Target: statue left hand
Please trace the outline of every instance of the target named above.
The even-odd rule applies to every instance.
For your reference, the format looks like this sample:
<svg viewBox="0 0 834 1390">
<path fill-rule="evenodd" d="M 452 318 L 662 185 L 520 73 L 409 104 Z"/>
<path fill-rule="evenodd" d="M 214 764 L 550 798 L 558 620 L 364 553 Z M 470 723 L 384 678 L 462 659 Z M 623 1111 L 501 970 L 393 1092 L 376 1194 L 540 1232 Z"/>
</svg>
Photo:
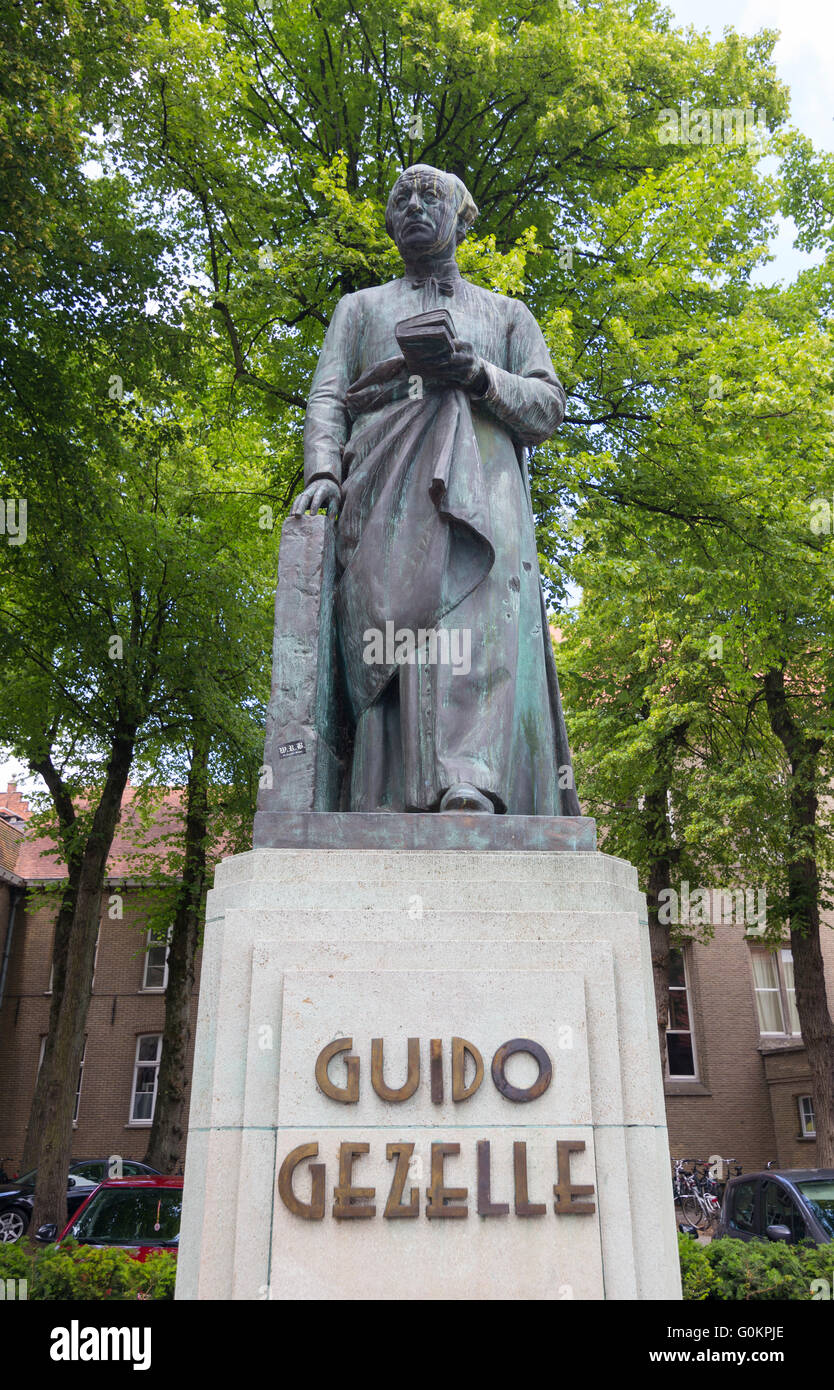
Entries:
<svg viewBox="0 0 834 1390">
<path fill-rule="evenodd" d="M 341 504 L 341 488 L 334 479 L 318 477 L 313 479 L 295 500 L 291 508 L 291 515 L 300 516 L 308 513 L 315 517 L 320 511 L 326 509 L 328 516 L 335 521 L 338 516 Z"/>
<path fill-rule="evenodd" d="M 453 385 L 475 393 L 481 393 L 486 389 L 487 379 L 482 358 L 474 350 L 472 344 L 465 340 L 455 338 L 454 343 L 454 351 L 448 360 L 431 366 L 431 378 L 443 385 Z"/>
</svg>

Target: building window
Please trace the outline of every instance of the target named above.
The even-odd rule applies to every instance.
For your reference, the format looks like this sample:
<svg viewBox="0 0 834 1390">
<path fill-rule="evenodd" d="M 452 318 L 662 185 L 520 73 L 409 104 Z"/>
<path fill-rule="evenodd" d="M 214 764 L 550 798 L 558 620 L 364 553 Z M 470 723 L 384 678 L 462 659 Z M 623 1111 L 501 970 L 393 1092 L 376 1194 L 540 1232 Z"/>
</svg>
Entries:
<svg viewBox="0 0 834 1390">
<path fill-rule="evenodd" d="M 150 1124 L 153 1119 L 157 1091 L 159 1064 L 161 1055 L 162 1035 L 141 1035 L 137 1039 L 136 1057 L 133 1078 L 130 1124 Z"/>
<path fill-rule="evenodd" d="M 168 981 L 168 960 L 170 933 L 170 928 L 165 941 L 160 941 L 150 930 L 147 935 L 147 946 L 144 958 L 143 980 L 142 987 L 143 991 L 165 991 Z"/>
<path fill-rule="evenodd" d="M 807 1138 L 816 1138 L 815 1114 L 812 1095 L 804 1095 L 797 1097 L 800 1120 L 801 1136 Z"/>
<path fill-rule="evenodd" d="M 787 947 L 774 951 L 758 948 L 751 951 L 754 984 L 760 1033 L 771 1036 L 799 1036 L 801 1032 L 796 1004 L 792 952 Z"/>
<path fill-rule="evenodd" d="M 667 1075 L 669 1079 L 695 1079 L 697 1075 L 693 1033 L 692 1027 L 686 963 L 683 950 L 671 947 L 669 962 L 669 1017 L 666 1034 L 667 1050 Z"/>
<path fill-rule="evenodd" d="M 79 1114 L 80 1100 L 86 1048 L 86 1038 L 83 1044 L 79 1067 L 73 1113 L 73 1122 L 77 1123 Z"/>
<path fill-rule="evenodd" d="M 93 989 L 95 980 L 101 933 L 101 924 L 100 922 L 97 931 L 95 946 L 94 951 L 94 956 L 91 979 L 91 990 Z"/>
<path fill-rule="evenodd" d="M 73 1123 L 77 1124 L 78 1120 L 86 1047 L 86 1038 L 85 1038 L 82 1049 L 76 1088 L 73 1115 Z M 46 1034 L 41 1038 L 38 1063 L 38 1074 L 44 1058 L 46 1041 Z"/>
</svg>

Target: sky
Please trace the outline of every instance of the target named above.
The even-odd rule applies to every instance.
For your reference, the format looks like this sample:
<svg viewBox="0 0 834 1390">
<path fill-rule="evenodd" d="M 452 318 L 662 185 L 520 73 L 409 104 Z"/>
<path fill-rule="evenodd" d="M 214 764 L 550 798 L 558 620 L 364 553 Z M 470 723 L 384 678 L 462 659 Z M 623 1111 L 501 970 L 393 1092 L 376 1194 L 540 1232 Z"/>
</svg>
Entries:
<svg viewBox="0 0 834 1390">
<path fill-rule="evenodd" d="M 834 152 L 834 0 L 665 0 L 678 26 L 710 31 L 715 38 L 720 37 L 726 26 L 740 33 L 752 34 L 763 28 L 777 29 L 780 35 L 773 54 L 778 73 L 791 89 L 791 123 L 819 147 Z M 774 261 L 758 273 L 757 278 L 764 283 L 790 279 L 802 268 L 812 263 L 812 258 L 792 248 L 793 232 L 791 223 L 783 223 L 778 237 L 773 244 Z M 0 763 L 0 788 L 5 788 L 10 777 L 24 782 L 26 769 L 17 762 Z"/>
<path fill-rule="evenodd" d="M 780 35 L 773 54 L 778 76 L 789 86 L 791 94 L 790 123 L 813 140 L 817 147 L 834 152 L 834 3 L 830 0 L 664 0 L 678 26 L 710 31 L 714 38 L 719 38 L 727 26 L 739 33 L 753 34 L 764 28 L 778 30 Z M 763 283 L 792 279 L 798 271 L 819 259 L 794 250 L 792 224 L 783 222 L 779 237 L 771 245 L 776 259 L 753 277 Z"/>
<path fill-rule="evenodd" d="M 789 85 L 792 95 L 792 123 L 821 147 L 834 151 L 834 8 L 830 0 L 666 0 L 666 6 L 681 27 L 693 26 L 700 31 L 709 30 L 714 38 L 719 38 L 726 26 L 740 33 L 752 34 L 764 28 L 776 29 L 781 33 L 773 54 L 780 78 Z"/>
</svg>

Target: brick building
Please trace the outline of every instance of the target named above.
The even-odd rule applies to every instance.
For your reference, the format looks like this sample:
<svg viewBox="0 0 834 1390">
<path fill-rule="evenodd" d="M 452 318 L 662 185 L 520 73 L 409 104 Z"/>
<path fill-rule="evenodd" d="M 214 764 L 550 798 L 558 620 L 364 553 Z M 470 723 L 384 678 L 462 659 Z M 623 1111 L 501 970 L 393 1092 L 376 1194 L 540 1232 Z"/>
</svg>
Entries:
<svg viewBox="0 0 834 1390">
<path fill-rule="evenodd" d="M 714 938 L 707 946 L 692 942 L 673 954 L 666 1094 L 671 1153 L 678 1157 L 734 1157 L 749 1171 L 774 1159 L 780 1167 L 813 1167 L 817 1161 L 810 1079 L 793 997 L 790 950 L 766 951 L 744 923 L 716 925 Z M 151 831 L 141 829 L 130 815 L 133 793 L 129 787 L 111 858 L 102 915 L 84 1057 L 77 1089 L 74 1156 L 143 1158 L 152 1114 L 164 1011 L 165 945 L 148 940 L 148 883 L 136 871 L 137 843 L 151 860 L 172 826 L 173 794 Z M 55 906 L 43 900 L 43 889 L 60 881 L 60 867 L 47 844 L 25 833 L 28 807 L 13 783 L 0 797 L 0 950 L 4 951 L 0 990 L 0 1160 L 11 1174 L 19 1163 L 49 1014 L 51 961 Z M 831 1007 L 834 1003 L 834 932 L 825 930 L 822 945 Z M 718 898 L 713 921 L 720 921 L 722 906 Z"/>
<path fill-rule="evenodd" d="M 763 1167 L 772 1159 L 778 1167 L 811 1168 L 817 1164 L 810 1072 L 800 1033 L 793 988 L 793 969 L 789 942 L 772 952 L 742 923 L 723 922 L 717 893 L 713 898 L 714 938 L 707 944 L 690 943 L 673 953 L 666 1089 L 666 1108 L 672 1154 L 677 1157 L 704 1158 L 714 1155 L 737 1158 L 746 1170 Z M 821 941 L 830 1011 L 834 1011 L 834 931 L 825 925 Z"/>
<path fill-rule="evenodd" d="M 73 1159 L 119 1156 L 140 1160 L 144 1157 L 154 1105 L 163 1026 L 167 947 L 149 936 L 150 885 L 136 869 L 137 859 L 162 855 L 166 835 L 174 831 L 172 797 L 151 831 L 142 830 L 131 815 L 132 789 L 127 789 L 120 826 L 110 856 L 96 955 L 84 1054 L 77 1087 Z M 10 1175 L 18 1170 L 50 1009 L 53 934 L 57 905 L 43 891 L 60 883 L 61 869 L 47 842 L 25 835 L 28 808 L 13 782 L 6 793 L 0 791 L 0 946 L 8 960 L 0 996 L 0 1162 Z M 19 829 L 10 831 L 10 815 L 18 817 Z M 16 894 L 18 899 L 10 933 L 11 906 Z M 192 1011 L 192 1050 L 196 1010 L 196 997 Z"/>
</svg>

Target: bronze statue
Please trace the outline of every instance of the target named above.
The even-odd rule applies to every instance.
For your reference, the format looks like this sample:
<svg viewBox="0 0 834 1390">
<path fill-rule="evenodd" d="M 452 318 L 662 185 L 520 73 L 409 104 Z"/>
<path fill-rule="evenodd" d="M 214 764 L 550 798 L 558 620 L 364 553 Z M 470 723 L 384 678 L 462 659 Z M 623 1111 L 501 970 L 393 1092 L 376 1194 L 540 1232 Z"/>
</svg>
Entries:
<svg viewBox="0 0 834 1390">
<path fill-rule="evenodd" d="M 309 396 L 304 435 L 305 487 L 291 509 L 296 517 L 325 510 L 337 521 L 335 615 L 341 676 L 354 730 L 347 805 L 351 811 L 462 811 L 547 816 L 579 815 L 539 572 L 525 449 L 550 437 L 563 418 L 565 399 L 537 321 L 522 302 L 486 290 L 460 277 L 455 251 L 478 214 L 472 197 L 458 177 L 418 164 L 400 175 L 389 196 L 385 223 L 406 264 L 403 278 L 341 298 L 328 329 Z"/>
</svg>

